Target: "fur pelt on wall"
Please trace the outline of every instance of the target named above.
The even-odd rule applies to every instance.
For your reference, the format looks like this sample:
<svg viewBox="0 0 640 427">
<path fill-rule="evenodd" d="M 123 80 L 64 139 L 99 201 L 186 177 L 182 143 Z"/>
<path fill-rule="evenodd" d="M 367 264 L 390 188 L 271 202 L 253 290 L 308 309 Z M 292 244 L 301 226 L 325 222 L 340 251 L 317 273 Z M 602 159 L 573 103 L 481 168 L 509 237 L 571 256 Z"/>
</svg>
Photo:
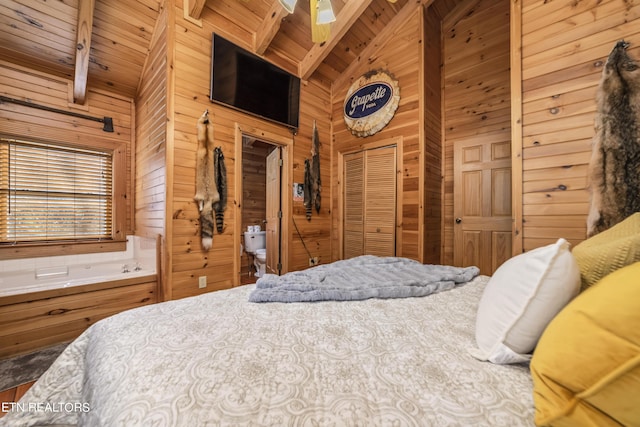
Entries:
<svg viewBox="0 0 640 427">
<path fill-rule="evenodd" d="M 304 182 L 303 193 L 304 197 L 303 202 L 305 209 L 306 217 L 309 222 L 312 216 L 312 208 L 313 204 L 312 197 L 312 189 L 311 164 L 311 159 L 304 159 L 305 166 L 304 173 Z"/>
<path fill-rule="evenodd" d="M 224 229 L 224 212 L 226 208 L 227 198 L 227 184 L 226 167 L 221 146 L 214 149 L 214 168 L 215 180 L 219 196 L 219 200 L 213 202 L 212 206 L 215 214 L 216 228 L 218 233 L 222 233 Z"/>
<path fill-rule="evenodd" d="M 315 208 L 316 212 L 319 213 L 321 206 L 321 188 L 320 163 L 320 155 L 319 151 L 320 145 L 319 137 L 316 123 L 314 120 L 313 129 L 311 159 L 305 159 L 304 184 L 304 203 L 307 220 L 311 221 L 312 212 L 312 208 Z"/>
<path fill-rule="evenodd" d="M 615 45 L 605 64 L 596 96 L 597 110 L 595 122 L 595 136 L 593 141 L 592 154 L 589 166 L 590 194 L 590 209 L 587 221 L 587 235 L 591 236 L 608 229 L 633 213 L 640 211 L 640 69 L 635 61 L 628 56 L 627 50 L 629 43 L 621 41 Z"/>
<path fill-rule="evenodd" d="M 320 155 L 319 151 L 320 147 L 320 143 L 318 131 L 315 120 L 314 119 L 313 128 L 312 147 L 311 152 L 312 156 L 311 163 L 312 197 L 314 207 L 317 213 L 320 213 L 321 203 L 321 185 L 320 162 Z"/>
<path fill-rule="evenodd" d="M 197 136 L 198 144 L 196 156 L 196 192 L 194 199 L 198 202 L 198 206 L 200 213 L 200 224 L 202 245 L 203 249 L 207 250 L 211 248 L 213 239 L 214 215 L 213 204 L 220 201 L 220 195 L 217 188 L 216 175 L 214 168 L 214 152 L 213 125 L 208 116 L 208 110 L 206 110 L 198 120 L 197 125 Z"/>
</svg>

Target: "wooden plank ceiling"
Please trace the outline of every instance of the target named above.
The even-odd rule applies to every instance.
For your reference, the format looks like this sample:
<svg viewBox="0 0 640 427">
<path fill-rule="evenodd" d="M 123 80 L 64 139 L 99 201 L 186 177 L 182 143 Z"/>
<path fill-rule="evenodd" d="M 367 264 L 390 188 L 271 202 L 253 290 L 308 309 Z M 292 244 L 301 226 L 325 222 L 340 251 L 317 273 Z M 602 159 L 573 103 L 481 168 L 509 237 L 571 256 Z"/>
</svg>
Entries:
<svg viewBox="0 0 640 427">
<path fill-rule="evenodd" d="M 135 98 L 156 22 L 163 0 L 3 0 L 0 4 L 0 59 L 73 80 L 75 102 L 83 104 L 87 88 L 101 89 Z M 307 0 L 299 0 L 293 14 L 287 14 L 277 0 L 182 0 L 189 25 L 196 25 L 198 21 L 210 24 L 224 36 L 304 79 L 312 77 L 331 82 L 343 77 L 351 63 L 367 60 L 383 37 L 420 4 L 428 4 L 429 0 L 331 0 L 338 20 L 331 25 L 331 37 L 326 43 L 314 44 L 311 39 L 309 4 Z M 181 0 L 170 0 L 179 6 Z"/>
</svg>

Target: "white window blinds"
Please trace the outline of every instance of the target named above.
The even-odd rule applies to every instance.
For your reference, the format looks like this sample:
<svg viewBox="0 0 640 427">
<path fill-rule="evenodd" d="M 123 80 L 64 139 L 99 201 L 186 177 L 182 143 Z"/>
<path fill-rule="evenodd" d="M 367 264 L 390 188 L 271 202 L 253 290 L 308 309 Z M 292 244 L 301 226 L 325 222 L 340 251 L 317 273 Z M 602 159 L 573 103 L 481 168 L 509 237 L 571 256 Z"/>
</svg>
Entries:
<svg viewBox="0 0 640 427">
<path fill-rule="evenodd" d="M 112 225 L 112 154 L 33 142 L 0 139 L 0 243 L 9 243 L 96 239 L 110 238 Z"/>
</svg>

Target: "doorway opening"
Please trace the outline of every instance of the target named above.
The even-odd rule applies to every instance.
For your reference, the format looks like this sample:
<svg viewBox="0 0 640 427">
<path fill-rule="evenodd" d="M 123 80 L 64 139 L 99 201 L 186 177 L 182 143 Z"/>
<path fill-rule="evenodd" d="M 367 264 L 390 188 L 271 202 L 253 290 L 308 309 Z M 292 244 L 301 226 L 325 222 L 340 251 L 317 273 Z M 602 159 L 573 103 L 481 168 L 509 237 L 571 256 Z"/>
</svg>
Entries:
<svg viewBox="0 0 640 427">
<path fill-rule="evenodd" d="M 238 126 L 236 134 L 236 160 L 235 164 L 236 178 L 235 183 L 238 196 L 236 203 L 236 263 L 236 285 L 253 283 L 264 274 L 284 274 L 288 268 L 287 238 L 291 204 L 289 191 L 287 191 L 290 172 L 288 149 L 292 142 L 290 138 L 270 134 L 252 129 L 248 131 Z"/>
</svg>

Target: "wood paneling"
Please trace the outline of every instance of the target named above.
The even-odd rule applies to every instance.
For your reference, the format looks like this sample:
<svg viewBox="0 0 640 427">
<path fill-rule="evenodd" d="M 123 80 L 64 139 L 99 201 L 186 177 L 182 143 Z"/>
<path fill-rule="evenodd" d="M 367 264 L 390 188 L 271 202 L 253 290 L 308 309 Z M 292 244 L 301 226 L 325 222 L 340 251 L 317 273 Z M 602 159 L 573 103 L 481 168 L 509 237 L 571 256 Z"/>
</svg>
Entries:
<svg viewBox="0 0 640 427">
<path fill-rule="evenodd" d="M 521 19 L 522 23 L 522 139 L 521 143 L 523 171 L 522 178 L 523 232 L 521 236 L 523 249 L 527 250 L 554 242 L 562 236 L 574 244 L 586 239 L 586 220 L 589 203 L 587 165 L 590 158 L 596 108 L 595 95 L 604 63 L 610 51 L 618 40 L 623 39 L 631 43 L 630 56 L 640 58 L 640 7 L 621 0 L 572 2 L 566 0 L 550 2 L 539 0 L 527 0 L 522 3 Z"/>
<path fill-rule="evenodd" d="M 400 91 L 400 102 L 394 117 L 384 129 L 364 140 L 351 134 L 343 121 L 343 107 L 344 99 L 350 83 L 346 78 L 340 87 L 333 86 L 333 113 L 334 163 L 339 157 L 338 153 L 356 152 L 358 147 L 366 143 L 371 143 L 392 137 L 402 137 L 401 168 L 397 171 L 402 191 L 398 195 L 402 204 L 398 214 L 396 237 L 401 243 L 397 255 L 417 259 L 423 259 L 423 226 L 424 172 L 421 168 L 421 150 L 424 144 L 420 136 L 420 110 L 423 106 L 421 102 L 420 83 L 421 65 L 415 58 L 422 58 L 423 38 L 421 31 L 422 9 L 416 8 L 410 18 L 384 46 L 380 46 L 380 50 L 370 61 L 354 70 L 354 78 L 368 71 L 383 68 L 397 78 Z M 340 241 L 340 237 L 337 233 L 341 228 L 339 215 L 334 215 L 332 221 L 333 237 L 334 241 Z M 332 182 L 338 182 L 341 178 L 337 176 L 338 166 L 334 164 Z M 333 259 L 339 259 L 340 251 L 335 244 L 332 253 Z M 334 196 L 333 205 L 338 206 L 338 201 Z"/>
<path fill-rule="evenodd" d="M 80 335 L 85 329 L 99 320 L 125 310 L 157 302 L 157 278 L 155 275 L 141 278 L 120 280 L 83 286 L 65 288 L 0 298 L 0 358 L 29 352 L 44 347 L 71 340 Z"/>
<path fill-rule="evenodd" d="M 443 43 L 443 145 L 444 155 L 443 264 L 455 264 L 454 247 L 457 243 L 460 255 L 459 262 L 473 260 L 472 256 L 491 253 L 491 237 L 477 231 L 477 235 L 470 230 L 460 234 L 458 240 L 454 239 L 456 193 L 464 188 L 469 189 L 470 179 L 481 179 L 481 171 L 458 176 L 467 180 L 460 182 L 455 181 L 454 149 L 461 144 L 468 146 L 461 154 L 466 162 L 483 159 L 490 162 L 494 160 L 495 155 L 499 155 L 509 163 L 509 146 L 511 131 L 510 90 L 509 3 L 505 0 L 498 1 L 481 0 L 461 3 L 442 20 Z M 458 216 L 470 215 L 475 216 L 483 214 L 484 206 L 479 198 L 476 205 L 470 205 L 467 199 L 466 212 L 460 211 Z M 503 153 L 483 152 L 482 144 L 502 143 L 495 147 L 502 147 Z M 488 260 L 483 265 L 484 274 L 490 274 L 493 263 Z M 491 207 L 491 200 L 499 200 L 489 194 L 485 197 L 487 210 Z M 505 203 L 510 202 L 512 198 L 499 198 Z M 510 224 L 510 211 L 506 221 Z M 475 248 L 474 244 L 481 244 L 480 248 Z M 487 184 L 492 180 L 484 179 Z M 466 200 L 464 196 L 457 200 Z M 479 188 L 476 195 L 480 195 Z"/>
<path fill-rule="evenodd" d="M 135 159 L 135 205 L 131 178 L 127 189 L 127 230 L 146 235 L 163 235 L 163 299 L 188 296 L 234 285 L 236 249 L 241 237 L 235 230 L 242 224 L 233 207 L 241 201 L 235 190 L 236 125 L 293 140 L 287 197 L 291 197 L 291 183 L 304 181 L 304 159 L 310 157 L 312 122 L 317 120 L 321 143 L 322 210 L 307 222 L 302 202 L 289 201 L 289 232 L 284 238 L 290 270 L 307 268 L 310 255 L 326 262 L 339 258 L 338 194 L 331 190 L 339 184 L 337 153 L 353 151 L 366 142 L 350 134 L 342 119 L 342 104 L 350 81 L 367 71 L 380 68 L 391 72 L 399 81 L 402 99 L 393 119 L 380 133 L 367 138 L 366 143 L 397 137 L 402 141 L 401 166 L 397 172 L 402 190 L 397 233 L 402 255 L 428 262 L 450 263 L 453 255 L 453 150 L 448 138 L 468 138 L 487 133 L 506 132 L 514 124 L 512 153 L 523 163 L 514 176 L 515 204 L 522 225 L 513 247 L 530 249 L 566 236 L 574 243 L 584 239 L 588 201 L 586 165 L 589 159 L 595 109 L 595 93 L 604 61 L 613 44 L 622 37 L 631 43 L 631 56 L 640 57 L 639 6 L 619 0 L 581 2 L 526 0 L 517 8 L 519 15 L 507 20 L 505 2 L 436 0 L 426 11 L 407 0 L 375 0 L 302 86 L 300 127 L 295 135 L 284 127 L 208 102 L 211 36 L 214 31 L 252 51 L 255 36 L 273 5 L 266 1 L 239 2 L 235 0 L 207 1 L 201 15 L 202 27 L 184 19 L 183 0 L 148 0 L 103 2 L 96 0 L 86 107 L 70 107 L 77 6 L 73 1 L 54 7 L 46 2 L 11 2 L 0 6 L 0 17 L 7 31 L 0 35 L 2 67 L 0 81 L 4 94 L 47 105 L 115 118 L 116 132 L 107 136 L 93 123 L 6 104 L 0 106 L 0 132 L 75 143 L 90 139 L 126 145 L 128 159 Z M 200 249 L 198 212 L 194 203 L 196 120 L 208 108 L 214 120 L 216 144 L 222 146 L 227 163 L 229 194 L 223 234 L 214 234 L 214 248 L 207 253 Z M 310 50 L 308 4 L 302 1 L 294 14 L 286 16 L 263 56 L 295 74 Z M 523 48 L 512 53 L 519 65 L 508 72 L 510 34 L 522 35 L 514 44 Z M 522 106 L 522 117 L 512 114 L 508 105 L 512 99 Z M 509 77 L 522 85 L 521 93 L 509 94 Z M 400 12 L 410 17 L 391 29 L 388 25 Z M 209 286 L 203 290 L 197 288 L 197 276 L 207 275 Z M 495 236 L 496 244 L 505 245 L 503 236 Z M 443 62 L 451 72 L 439 73 Z M 347 6 L 337 2 L 337 12 Z"/>
<path fill-rule="evenodd" d="M 166 279 L 169 266 L 166 247 L 166 212 L 167 168 L 166 164 L 167 136 L 169 128 L 167 121 L 169 111 L 168 98 L 169 87 L 168 82 L 169 77 L 167 48 L 169 37 L 168 29 L 169 9 L 162 7 L 156 24 L 144 69 L 141 76 L 136 105 L 135 181 L 135 230 L 138 235 L 148 237 L 162 236 L 158 242 L 160 279 L 159 284 L 159 301 L 171 299 L 171 285 Z"/>
<path fill-rule="evenodd" d="M 422 110 L 422 114 L 424 146 L 422 155 L 424 176 L 424 254 L 423 262 L 433 264 L 441 264 L 443 252 L 442 242 L 443 180 L 442 158 L 443 154 L 442 134 L 441 57 L 442 48 L 441 33 L 441 23 L 443 11 L 439 11 L 438 6 L 445 0 L 438 0 L 430 7 L 425 9 L 422 29 L 424 42 L 424 52 L 422 60 L 423 67 L 422 76 L 424 101 Z"/>
<path fill-rule="evenodd" d="M 242 229 L 245 231 L 248 225 L 260 225 L 263 230 L 266 217 L 266 159 L 271 147 L 270 145 L 258 141 L 243 146 L 243 174 L 242 178 L 243 182 L 243 191 Z"/>
<path fill-rule="evenodd" d="M 57 77 L 35 71 L 13 64 L 0 61 L 0 84 L 2 95 L 65 111 L 97 117 L 113 117 L 114 132 L 104 132 L 102 124 L 94 121 L 6 102 L 0 103 L 0 134 L 6 137 L 85 146 L 88 140 L 95 146 L 114 150 L 117 154 L 121 149 L 125 151 L 113 157 L 125 161 L 126 181 L 125 188 L 114 196 L 121 198 L 121 202 L 117 215 L 124 217 L 125 230 L 117 230 L 123 235 L 132 234 L 133 202 L 132 166 L 131 157 L 133 134 L 133 100 L 103 91 L 90 90 L 87 95 L 86 105 L 78 109 L 72 103 L 72 80 Z"/>
<path fill-rule="evenodd" d="M 87 31 L 92 31 L 89 64 L 89 89 L 105 90 L 129 97 L 135 96 L 158 13 L 161 0 L 117 0 L 108 2 L 96 1 L 93 13 L 93 25 Z M 52 3 L 44 1 L 12 1 L 3 3 L 0 7 L 0 20 L 4 29 L 0 34 L 0 58 L 58 77 L 73 78 L 77 44 L 76 37 L 78 14 L 78 1 Z"/>
<path fill-rule="evenodd" d="M 290 15 L 275 1 L 264 0 L 248 1 L 224 0 L 191 2 L 182 0 L 188 9 L 177 17 L 187 26 L 213 26 L 217 32 L 246 49 L 255 52 L 284 69 L 305 79 L 314 74 L 314 78 L 328 85 L 365 52 L 406 5 L 416 6 L 409 0 L 374 0 L 334 3 L 333 8 L 338 19 L 331 27 L 330 39 L 321 44 L 311 41 L 309 1 L 298 2 L 294 12 Z M 161 11 L 168 0 L 95 0 L 95 6 L 86 8 L 93 14 L 93 21 L 90 47 L 81 51 L 89 56 L 88 71 L 89 88 L 113 91 L 124 96 L 135 97 L 145 68 L 146 55 L 149 51 Z M 0 22 L 4 30 L 0 35 L 0 58 L 58 76 L 68 78 L 73 76 L 75 60 L 78 50 L 78 16 L 87 1 L 70 0 L 56 5 L 41 1 L 9 0 L 0 4 Z M 204 44 L 188 43 L 191 48 Z M 445 4 L 454 0 L 440 0 Z"/>
<path fill-rule="evenodd" d="M 235 262 L 239 269 L 241 233 L 242 218 L 235 218 L 235 205 L 252 202 L 250 197 L 244 203 L 235 189 L 236 151 L 236 126 L 258 133 L 273 134 L 284 140 L 292 138 L 291 132 L 285 127 L 209 102 L 211 32 L 218 32 L 241 46 L 247 43 L 232 32 L 227 21 L 219 19 L 217 5 L 206 6 L 202 14 L 203 28 L 182 19 L 182 0 L 172 0 L 173 18 L 168 20 L 169 33 L 174 34 L 175 40 L 169 40 L 167 50 L 176 54 L 168 77 L 173 90 L 169 89 L 168 122 L 173 125 L 173 130 L 168 131 L 165 159 L 168 188 L 166 205 L 167 219 L 166 236 L 169 265 L 166 279 L 174 299 L 232 286 L 236 281 Z M 315 213 L 311 222 L 307 222 L 302 211 L 294 203 L 292 212 L 284 214 L 291 221 L 296 220 L 297 230 L 290 222 L 289 234 L 283 237 L 283 248 L 287 249 L 289 270 L 298 270 L 308 267 L 308 257 L 304 245 L 323 261 L 330 259 L 330 230 L 329 225 L 331 193 L 330 180 L 330 152 L 329 87 L 313 78 L 301 84 L 301 99 L 300 127 L 294 137 L 292 158 L 293 170 L 284 195 L 292 206 L 292 182 L 303 182 L 304 157 L 310 157 L 312 122 L 317 120 L 321 143 L 321 168 L 323 202 L 320 214 Z M 215 146 L 222 146 L 227 170 L 228 202 L 225 214 L 225 226 L 222 234 L 214 233 L 213 246 L 208 252 L 202 250 L 199 235 L 199 214 L 193 199 L 195 183 L 196 120 L 208 108 L 213 121 Z M 198 276 L 208 276 L 208 286 L 203 289 L 198 288 Z"/>
<path fill-rule="evenodd" d="M 142 76 L 139 94 L 136 104 L 136 134 L 135 157 L 136 170 L 135 185 L 135 228 L 138 235 L 149 237 L 165 234 L 164 222 L 165 216 L 164 203 L 165 205 L 166 173 L 165 161 L 167 128 L 166 124 L 167 106 L 167 61 L 166 50 L 167 46 L 166 25 L 167 14 L 163 12 L 160 16 L 145 68 Z"/>
</svg>

